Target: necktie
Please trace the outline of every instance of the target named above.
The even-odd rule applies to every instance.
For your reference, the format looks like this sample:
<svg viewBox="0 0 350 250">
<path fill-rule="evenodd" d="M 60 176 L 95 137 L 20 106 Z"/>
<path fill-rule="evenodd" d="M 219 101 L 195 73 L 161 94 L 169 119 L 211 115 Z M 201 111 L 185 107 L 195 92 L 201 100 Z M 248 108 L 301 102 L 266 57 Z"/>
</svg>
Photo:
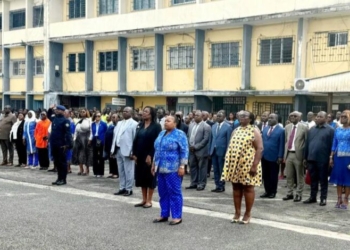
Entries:
<svg viewBox="0 0 350 250">
<path fill-rule="evenodd" d="M 294 125 L 290 135 L 289 137 L 288 146 L 288 150 L 292 149 L 292 147 L 295 135 L 296 130 L 296 126 Z"/>
<path fill-rule="evenodd" d="M 269 131 L 268 132 L 268 136 L 270 136 L 271 132 L 272 134 L 273 128 L 274 127 L 270 127 Z"/>
<path fill-rule="evenodd" d="M 216 132 L 217 136 L 220 130 L 221 124 L 218 124 L 217 130 Z"/>
</svg>

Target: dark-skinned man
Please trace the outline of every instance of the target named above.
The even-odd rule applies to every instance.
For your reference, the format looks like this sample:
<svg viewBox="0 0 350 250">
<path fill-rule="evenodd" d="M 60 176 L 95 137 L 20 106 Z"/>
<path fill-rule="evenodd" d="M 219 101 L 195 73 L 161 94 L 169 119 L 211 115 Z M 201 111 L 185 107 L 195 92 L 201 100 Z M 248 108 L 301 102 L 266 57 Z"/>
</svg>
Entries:
<svg viewBox="0 0 350 250">
<path fill-rule="evenodd" d="M 285 132 L 283 128 L 278 124 L 278 115 L 273 113 L 268 116 L 268 126 L 262 131 L 262 135 L 264 148 L 263 155 L 261 160 L 262 166 L 262 176 L 264 184 L 265 193 L 259 197 L 263 198 L 275 198 L 277 191 L 278 182 L 279 166 L 283 160 L 285 140 Z"/>
<path fill-rule="evenodd" d="M 320 183 L 321 189 L 321 197 L 320 206 L 325 206 L 327 197 L 328 189 L 328 179 L 329 157 L 331 153 L 332 144 L 334 135 L 334 129 L 326 123 L 327 119 L 327 113 L 322 111 L 317 114 L 316 121 L 316 126 L 312 127 L 308 132 L 305 149 L 304 164 L 307 167 L 311 177 L 311 193 L 309 198 L 302 203 L 307 204 L 316 203 L 317 201 L 318 186 Z"/>
<path fill-rule="evenodd" d="M 55 112 L 55 117 L 51 125 L 50 144 L 52 156 L 54 160 L 54 165 L 57 169 L 58 177 L 56 181 L 51 184 L 54 185 L 58 185 L 58 186 L 66 184 L 67 170 L 66 151 L 72 148 L 72 136 L 70 130 L 70 121 L 64 117 L 64 112 L 66 109 L 63 105 L 57 105 Z"/>
<path fill-rule="evenodd" d="M 267 111 L 266 111 L 262 113 L 261 118 L 261 122 L 257 125 L 261 132 L 267 127 L 268 127 L 268 118 L 270 113 Z"/>
</svg>

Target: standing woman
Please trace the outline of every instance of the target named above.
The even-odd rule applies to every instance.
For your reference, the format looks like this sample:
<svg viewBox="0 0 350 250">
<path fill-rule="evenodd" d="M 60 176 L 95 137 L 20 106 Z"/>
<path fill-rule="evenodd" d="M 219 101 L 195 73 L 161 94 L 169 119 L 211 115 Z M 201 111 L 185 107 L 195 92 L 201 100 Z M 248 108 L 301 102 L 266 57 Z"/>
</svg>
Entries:
<svg viewBox="0 0 350 250">
<path fill-rule="evenodd" d="M 234 113 L 230 112 L 232 113 L 229 113 L 228 121 L 231 125 L 232 124 L 235 122 L 235 117 Z"/>
<path fill-rule="evenodd" d="M 38 157 L 34 135 L 34 132 L 37 124 L 35 115 L 34 111 L 29 111 L 27 115 L 27 118 L 24 125 L 23 140 L 23 144 L 27 146 L 26 147 L 28 158 L 28 165 L 24 168 L 30 168 L 35 170 L 38 165 Z"/>
<path fill-rule="evenodd" d="M 262 156 L 263 146 L 260 130 L 254 127 L 254 115 L 247 111 L 241 111 L 239 114 L 240 125 L 233 133 L 225 158 L 225 164 L 222 176 L 222 180 L 232 182 L 234 196 L 235 216 L 231 222 L 233 223 L 248 224 L 251 217 L 251 210 L 254 203 L 255 195 L 254 186 L 260 186 L 262 178 L 261 166 L 260 161 Z M 241 215 L 241 206 L 243 194 L 245 198 L 246 210 L 244 215 L 242 221 L 239 220 Z"/>
<path fill-rule="evenodd" d="M 12 126 L 10 137 L 12 143 L 14 143 L 17 151 L 18 157 L 18 161 L 19 161 L 18 165 L 15 166 L 17 167 L 25 167 L 27 162 L 27 158 L 26 149 L 25 145 L 23 143 L 23 139 L 24 123 L 25 123 L 24 119 L 24 115 L 21 113 L 19 113 L 17 122 Z"/>
<path fill-rule="evenodd" d="M 332 152 L 330 156 L 330 165 L 333 167 L 331 176 L 329 182 L 337 185 L 337 191 L 338 199 L 337 203 L 335 207 L 342 209 L 348 209 L 349 196 L 350 192 L 350 110 L 346 110 L 342 112 L 340 118 L 340 122 L 343 127 L 338 127 L 335 131 L 332 148 Z M 345 187 L 345 196 L 342 200 L 342 188 Z"/>
<path fill-rule="evenodd" d="M 142 187 L 142 196 L 143 198 L 141 203 L 135 205 L 135 207 L 139 207 L 148 208 L 152 207 L 152 199 L 154 190 L 156 186 L 156 181 L 155 176 L 151 174 L 151 169 L 154 153 L 154 143 L 162 129 L 160 125 L 156 121 L 156 110 L 152 107 L 146 106 L 143 110 L 142 114 L 142 118 L 140 123 L 137 127 L 136 135 L 134 140 L 133 147 L 133 154 L 136 164 L 135 169 L 135 173 L 136 187 Z"/>
<path fill-rule="evenodd" d="M 95 177 L 102 177 L 104 174 L 104 165 L 103 150 L 104 146 L 105 136 L 107 130 L 107 126 L 106 122 L 102 121 L 101 118 L 101 114 L 98 110 L 94 115 L 92 127 L 92 132 L 90 136 L 89 142 L 89 145 L 92 145 L 93 151 L 93 170 Z"/>
<path fill-rule="evenodd" d="M 88 110 L 83 107 L 80 111 L 80 119 L 76 125 L 74 137 L 74 141 L 73 154 L 72 163 L 75 165 L 79 165 L 80 169 L 77 175 L 85 175 L 85 176 L 89 174 L 89 166 L 93 166 L 93 161 L 92 156 L 93 158 L 92 147 L 88 143 L 91 133 L 91 122 L 90 115 Z M 83 166 L 87 166 L 85 172 Z"/>
<path fill-rule="evenodd" d="M 160 198 L 159 203 L 160 203 L 161 211 L 160 217 L 153 221 L 154 223 L 167 222 L 171 212 L 173 220 L 168 225 L 179 225 L 182 221 L 182 216 L 183 198 L 181 188 L 182 178 L 185 173 L 185 166 L 188 162 L 189 147 L 188 146 L 187 136 L 181 131 L 176 128 L 177 122 L 177 118 L 173 116 L 167 116 L 164 125 L 165 130 L 160 133 L 155 142 L 155 158 L 152 167 L 153 176 L 157 172 L 158 180 L 158 190 Z"/>
</svg>

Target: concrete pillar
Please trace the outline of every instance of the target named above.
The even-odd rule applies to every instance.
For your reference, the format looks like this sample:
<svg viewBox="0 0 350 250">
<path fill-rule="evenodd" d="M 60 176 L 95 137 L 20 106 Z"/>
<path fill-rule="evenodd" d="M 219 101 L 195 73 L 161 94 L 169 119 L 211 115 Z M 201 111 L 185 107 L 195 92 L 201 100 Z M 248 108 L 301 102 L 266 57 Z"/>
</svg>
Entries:
<svg viewBox="0 0 350 250">
<path fill-rule="evenodd" d="M 25 103 L 26 108 L 30 110 L 33 110 L 34 106 L 33 108 L 34 104 L 34 96 L 29 94 L 26 94 Z"/>
<path fill-rule="evenodd" d="M 204 47 L 205 35 L 205 31 L 203 30 L 198 30 L 198 28 L 195 32 L 195 61 L 194 84 L 194 89 L 197 90 L 203 90 L 203 71 Z"/>
<path fill-rule="evenodd" d="M 10 23 L 10 15 L 9 11 L 10 3 L 9 1 L 2 1 L 2 34 L 4 34 L 4 31 L 9 31 Z"/>
<path fill-rule="evenodd" d="M 126 72 L 127 66 L 127 62 L 126 58 L 127 54 L 127 38 L 122 37 L 118 37 L 118 91 L 124 92 L 127 91 L 127 77 Z"/>
<path fill-rule="evenodd" d="M 164 2 L 164 0 L 155 0 L 155 9 L 160 9 L 165 7 Z"/>
<path fill-rule="evenodd" d="M 197 95 L 195 96 L 194 97 L 194 108 L 195 110 L 199 110 L 203 111 L 212 112 L 212 100 L 207 96 Z"/>
<path fill-rule="evenodd" d="M 45 93 L 44 98 L 44 107 L 47 108 L 52 104 L 56 104 L 56 105 L 60 104 L 60 99 L 58 94 L 56 93 Z"/>
<path fill-rule="evenodd" d="M 34 4 L 33 0 L 28 0 L 24 1 L 26 2 L 26 29 L 31 28 L 33 28 L 33 8 Z"/>
<path fill-rule="evenodd" d="M 85 43 L 85 89 L 88 93 L 88 91 L 93 91 L 93 80 L 94 62 L 93 54 L 94 52 L 94 42 L 92 41 L 86 40 Z"/>
<path fill-rule="evenodd" d="M 294 99 L 294 110 L 297 111 L 301 112 L 303 115 L 303 120 L 306 116 L 308 111 L 307 110 L 307 105 L 308 99 L 306 95 L 296 95 Z"/>
<path fill-rule="evenodd" d="M 3 84 L 3 92 L 9 91 L 10 87 L 9 82 L 10 84 L 10 49 L 8 48 L 4 48 L 3 46 L 2 53 L 3 57 L 2 68 L 3 78 L 2 76 Z"/>
<path fill-rule="evenodd" d="M 33 89 L 33 85 L 34 67 L 34 61 L 33 46 L 27 45 L 26 46 L 26 56 L 25 60 L 26 84 L 26 91 L 32 91 Z"/>
<path fill-rule="evenodd" d="M 327 100 L 327 113 L 332 113 L 333 96 L 333 93 L 328 93 Z"/>
<path fill-rule="evenodd" d="M 163 53 L 164 39 L 164 35 L 160 34 L 155 34 L 155 91 L 163 91 Z"/>
<path fill-rule="evenodd" d="M 296 51 L 295 74 L 295 78 L 305 78 L 306 76 L 306 71 L 305 73 L 306 66 L 307 50 L 306 52 L 307 42 L 307 41 L 308 20 L 304 18 L 303 18 L 299 18 L 298 23 L 298 29 L 296 43 Z"/>
<path fill-rule="evenodd" d="M 246 90 L 250 89 L 251 81 L 251 56 L 252 36 L 252 29 L 253 29 L 251 25 L 243 25 L 243 31 L 242 52 L 242 56 L 241 65 L 242 72 L 241 85 L 241 89 Z M 234 83 L 234 81 L 236 79 L 232 79 Z"/>
<path fill-rule="evenodd" d="M 119 3 L 118 8 L 119 6 L 118 14 L 124 14 L 128 12 L 128 8 L 127 10 L 128 5 L 128 1 L 123 0 L 119 0 Z"/>
<path fill-rule="evenodd" d="M 63 69 L 63 44 L 52 42 L 50 42 L 49 49 L 49 66 L 48 64 L 49 83 L 47 87 L 49 89 L 45 89 L 45 91 L 55 92 L 58 91 L 63 91 L 63 84 L 62 72 L 66 69 Z"/>
<path fill-rule="evenodd" d="M 3 94 L 2 103 L 2 105 L 3 109 L 6 105 L 10 105 L 11 100 L 10 99 L 10 95 L 6 94 Z"/>
</svg>

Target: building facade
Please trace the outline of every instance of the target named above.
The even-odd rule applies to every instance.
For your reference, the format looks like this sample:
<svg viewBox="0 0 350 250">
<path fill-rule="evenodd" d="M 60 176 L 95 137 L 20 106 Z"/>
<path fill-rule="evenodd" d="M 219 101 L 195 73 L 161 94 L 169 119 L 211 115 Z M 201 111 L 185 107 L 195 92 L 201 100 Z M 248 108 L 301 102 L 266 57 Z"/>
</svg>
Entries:
<svg viewBox="0 0 350 250">
<path fill-rule="evenodd" d="M 350 0 L 294 0 L 243 1 L 235 0 L 2 0 L 1 5 L 1 42 L 2 50 L 0 56 L 2 60 L 0 86 L 3 104 L 34 109 L 47 106 L 53 102 L 75 107 L 83 106 L 100 108 L 130 105 L 139 108 L 149 105 L 187 112 L 193 109 L 204 109 L 210 111 L 224 110 L 235 112 L 242 109 L 247 109 L 259 115 L 263 110 L 276 111 L 284 117 L 295 108 L 301 112 L 350 108 L 348 96 L 350 88 L 345 87 L 335 91 L 308 87 L 319 83 L 315 80 L 322 78 L 335 80 L 331 77 L 350 70 L 349 40 L 348 35 L 350 24 Z"/>
</svg>

